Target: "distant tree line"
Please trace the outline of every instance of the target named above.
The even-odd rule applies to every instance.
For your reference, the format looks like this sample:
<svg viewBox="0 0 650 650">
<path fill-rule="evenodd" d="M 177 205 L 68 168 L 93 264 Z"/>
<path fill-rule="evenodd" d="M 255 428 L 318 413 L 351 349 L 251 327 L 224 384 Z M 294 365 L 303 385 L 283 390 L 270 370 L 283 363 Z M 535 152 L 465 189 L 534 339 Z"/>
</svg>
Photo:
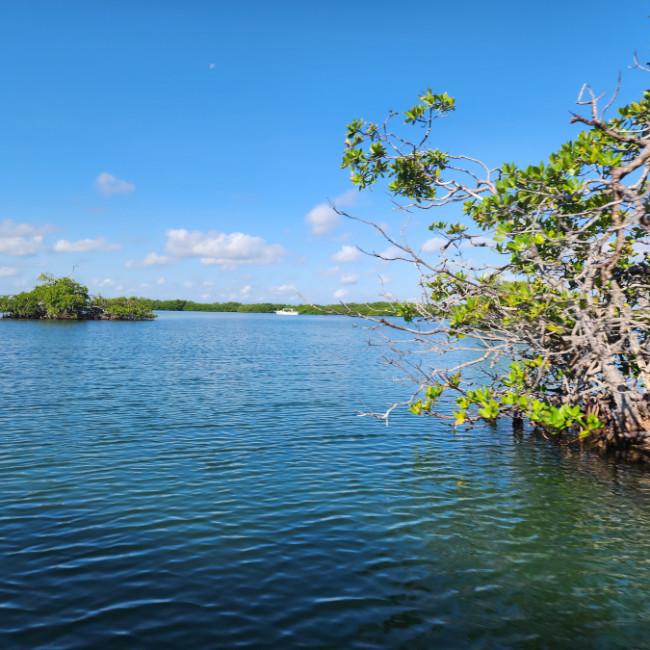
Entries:
<svg viewBox="0 0 650 650">
<path fill-rule="evenodd" d="M 397 306 L 389 302 L 357 303 L 324 305 L 301 305 L 297 306 L 280 303 L 268 303 L 246 304 L 237 302 L 213 303 L 199 303 L 180 299 L 166 300 L 156 300 L 141 298 L 142 303 L 151 311 L 191 311 L 214 312 L 265 313 L 273 313 L 286 307 L 294 308 L 301 314 L 309 314 L 320 315 L 348 313 L 359 313 L 367 315 L 381 315 L 388 316 L 397 314 Z"/>
</svg>

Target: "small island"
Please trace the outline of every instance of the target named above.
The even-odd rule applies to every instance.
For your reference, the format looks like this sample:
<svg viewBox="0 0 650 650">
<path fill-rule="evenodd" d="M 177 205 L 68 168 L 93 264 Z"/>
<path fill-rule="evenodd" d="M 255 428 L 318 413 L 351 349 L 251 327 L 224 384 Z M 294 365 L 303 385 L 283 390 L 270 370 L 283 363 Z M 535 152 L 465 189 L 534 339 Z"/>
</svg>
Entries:
<svg viewBox="0 0 650 650">
<path fill-rule="evenodd" d="M 40 275 L 38 279 L 41 283 L 32 290 L 14 295 L 0 295 L 0 312 L 3 318 L 22 319 L 77 320 L 123 320 L 132 321 L 153 320 L 157 317 L 142 299 L 133 297 L 129 298 L 123 297 L 108 299 L 101 296 L 91 297 L 86 286 L 81 285 L 69 277 L 57 277 L 48 273 Z"/>
</svg>

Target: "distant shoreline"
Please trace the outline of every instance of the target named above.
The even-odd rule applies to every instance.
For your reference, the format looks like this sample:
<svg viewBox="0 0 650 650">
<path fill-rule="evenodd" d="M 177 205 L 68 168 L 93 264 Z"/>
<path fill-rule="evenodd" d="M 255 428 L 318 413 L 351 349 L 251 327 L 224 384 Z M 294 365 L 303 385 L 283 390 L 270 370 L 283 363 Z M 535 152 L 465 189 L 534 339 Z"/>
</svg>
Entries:
<svg viewBox="0 0 650 650">
<path fill-rule="evenodd" d="M 396 304 L 385 301 L 369 303 L 353 303 L 322 305 L 293 305 L 282 303 L 255 303 L 247 304 L 235 302 L 219 303 L 200 303 L 178 299 L 172 300 L 155 300 L 144 298 L 139 298 L 150 311 L 177 311 L 200 312 L 237 313 L 273 313 L 285 308 L 291 308 L 297 310 L 300 315 L 322 315 L 355 314 L 379 316 L 388 316 L 396 314 Z"/>
</svg>

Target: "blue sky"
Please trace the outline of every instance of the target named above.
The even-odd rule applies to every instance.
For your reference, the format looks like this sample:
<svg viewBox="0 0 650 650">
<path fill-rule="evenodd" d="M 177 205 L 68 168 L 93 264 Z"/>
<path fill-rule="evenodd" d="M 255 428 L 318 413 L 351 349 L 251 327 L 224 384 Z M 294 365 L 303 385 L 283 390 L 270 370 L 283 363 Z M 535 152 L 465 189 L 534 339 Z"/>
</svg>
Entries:
<svg viewBox="0 0 650 650">
<path fill-rule="evenodd" d="M 356 246 L 379 252 L 387 247 L 367 226 L 334 219 L 323 203 L 335 198 L 351 212 L 389 225 L 394 234 L 402 226 L 384 190 L 351 193 L 348 171 L 339 169 L 346 123 L 356 116 L 381 121 L 390 109 L 407 109 L 425 87 L 457 97 L 457 113 L 441 122 L 434 143 L 442 149 L 478 156 L 495 166 L 504 161 L 537 162 L 577 132 L 568 122 L 580 87 L 586 81 L 599 92 L 614 90 L 619 70 L 624 78 L 619 103 L 633 99 L 648 85 L 647 75 L 628 69 L 636 49 L 642 61 L 650 60 L 648 4 L 633 0 L 621 6 L 603 0 L 543 3 L 487 2 L 287 1 L 105 2 L 29 0 L 4 4 L 0 33 L 0 263 L 0 294 L 31 288 L 42 271 L 73 276 L 95 293 L 215 301 L 299 303 L 296 287 L 308 301 L 377 300 L 383 289 L 405 300 L 418 296 L 413 271 L 358 254 Z M 431 213 L 414 216 L 408 238 L 416 246 L 428 240 Z"/>
</svg>

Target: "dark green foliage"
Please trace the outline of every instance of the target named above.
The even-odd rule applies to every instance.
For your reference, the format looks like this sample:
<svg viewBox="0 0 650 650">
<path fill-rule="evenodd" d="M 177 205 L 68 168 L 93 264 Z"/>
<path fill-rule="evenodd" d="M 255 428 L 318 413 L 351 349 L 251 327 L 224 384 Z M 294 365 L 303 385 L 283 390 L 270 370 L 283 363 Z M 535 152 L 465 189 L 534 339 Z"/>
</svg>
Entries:
<svg viewBox="0 0 650 650">
<path fill-rule="evenodd" d="M 184 311 L 187 301 L 178 299 L 176 300 L 148 300 L 149 305 L 151 310 L 178 311 Z"/>
<path fill-rule="evenodd" d="M 99 296 L 91 303 L 91 310 L 101 310 L 100 318 L 110 320 L 150 320 L 156 318 L 156 315 L 152 313 L 147 303 L 140 298 L 130 297 L 132 298 L 122 297 L 108 299 Z"/>
<path fill-rule="evenodd" d="M 87 288 L 68 277 L 58 278 L 50 274 L 43 274 L 38 278 L 43 282 L 31 291 L 17 294 L 0 296 L 0 312 L 7 318 L 70 320 L 150 320 L 156 318 L 144 300 L 136 298 L 121 298 L 107 299 L 99 296 L 93 300 L 89 295 Z"/>
<path fill-rule="evenodd" d="M 272 313 L 285 307 L 286 306 L 282 304 L 264 303 L 257 304 L 242 304 L 237 307 L 237 312 L 252 313 Z"/>
<path fill-rule="evenodd" d="M 299 306 L 300 313 L 317 315 L 330 314 L 336 315 L 341 314 L 350 315 L 354 314 L 378 316 L 394 316 L 398 315 L 398 306 L 392 303 L 381 301 L 370 303 L 347 303 L 344 305 L 339 304 Z"/>
</svg>

